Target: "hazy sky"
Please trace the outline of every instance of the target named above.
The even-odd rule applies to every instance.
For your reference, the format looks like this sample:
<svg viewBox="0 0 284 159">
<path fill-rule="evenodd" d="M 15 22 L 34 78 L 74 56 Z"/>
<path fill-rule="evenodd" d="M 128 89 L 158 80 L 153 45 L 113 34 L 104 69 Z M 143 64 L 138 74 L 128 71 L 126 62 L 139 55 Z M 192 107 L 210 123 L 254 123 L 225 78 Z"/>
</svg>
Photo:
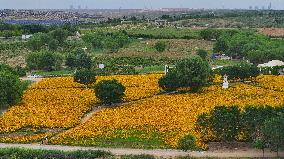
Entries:
<svg viewBox="0 0 284 159">
<path fill-rule="evenodd" d="M 284 9 L 284 0 L 0 0 L 0 9 L 8 8 L 17 9 L 37 9 L 35 8 L 44 9 L 62 9 L 69 8 L 72 4 L 76 9 L 80 4 L 81 8 L 85 8 L 86 6 L 90 9 L 98 9 L 102 8 L 107 9 L 113 9 L 120 8 L 124 9 L 129 8 L 224 8 L 243 8 L 247 9 L 250 6 L 257 6 L 260 8 L 265 7 L 266 9 L 270 2 L 272 3 L 272 9 Z"/>
</svg>

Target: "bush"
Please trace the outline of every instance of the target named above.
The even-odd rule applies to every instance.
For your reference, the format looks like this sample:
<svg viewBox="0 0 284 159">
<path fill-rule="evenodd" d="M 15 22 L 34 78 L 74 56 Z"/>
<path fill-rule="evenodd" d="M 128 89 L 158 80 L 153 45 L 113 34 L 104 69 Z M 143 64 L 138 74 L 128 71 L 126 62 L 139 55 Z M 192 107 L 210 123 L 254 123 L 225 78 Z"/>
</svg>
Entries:
<svg viewBox="0 0 284 159">
<path fill-rule="evenodd" d="M 156 43 L 154 47 L 158 52 L 164 52 L 165 51 L 167 46 L 166 42 L 162 41 L 160 41 Z"/>
<path fill-rule="evenodd" d="M 105 104 L 109 104 L 121 102 L 124 95 L 125 89 L 125 87 L 120 83 L 116 80 L 102 80 L 104 81 L 100 81 L 95 87 L 95 91 L 96 97 L 100 99 L 101 102 Z"/>
<path fill-rule="evenodd" d="M 18 77 L 10 72 L 4 71 L 0 71 L 0 105 L 1 107 L 5 107 L 8 105 L 12 105 L 17 103 L 21 100 L 21 96 L 23 95 L 24 88 L 25 89 Z"/>
<path fill-rule="evenodd" d="M 264 136 L 264 141 L 268 144 L 271 149 L 278 152 L 280 149 L 284 149 L 284 114 L 280 114 L 277 116 L 272 118 L 265 121 L 262 130 L 262 132 Z"/>
<path fill-rule="evenodd" d="M 181 60 L 181 61 L 176 64 L 176 68 L 170 73 L 169 73 L 163 78 L 161 78 L 159 83 L 161 87 L 165 90 L 172 90 L 178 88 L 186 87 L 190 87 L 193 92 L 195 92 L 199 90 L 205 85 L 206 85 L 209 79 L 211 71 L 208 62 L 205 61 L 200 58 L 202 57 L 197 56 L 193 56 L 193 57 L 186 59 Z"/>
<path fill-rule="evenodd" d="M 220 74 L 223 75 L 227 74 L 230 79 L 239 79 L 243 80 L 254 77 L 257 77 L 260 73 L 259 69 L 254 65 L 253 65 L 246 63 L 242 63 L 237 65 L 232 66 L 228 66 L 220 69 Z"/>
<path fill-rule="evenodd" d="M 239 131 L 239 127 L 240 111 L 237 106 L 226 107 L 224 106 L 218 106 L 220 107 L 215 107 L 212 113 L 212 119 L 211 117 L 212 127 L 214 134 L 219 140 L 224 141 L 233 141 L 237 135 Z"/>
<path fill-rule="evenodd" d="M 110 51 L 110 52 L 114 52 L 118 51 L 118 49 L 123 47 L 129 43 L 130 41 L 128 35 L 123 32 L 105 33 L 101 32 L 97 32 L 97 33 L 86 34 L 86 35 L 82 37 L 85 42 L 88 43 L 92 45 L 94 49 L 106 49 Z"/>
<path fill-rule="evenodd" d="M 196 149 L 196 140 L 194 136 L 190 134 L 189 134 L 185 136 L 179 141 L 178 146 L 178 148 L 184 151 L 192 150 Z"/>
<path fill-rule="evenodd" d="M 179 88 L 178 82 L 179 83 L 177 76 L 176 78 L 176 73 L 173 71 L 169 71 L 165 77 L 164 75 L 161 79 L 160 77 L 158 84 L 159 82 L 159 85 L 163 90 L 168 91 L 174 91 L 178 88 Z"/>
<path fill-rule="evenodd" d="M 76 51 L 67 55 L 65 65 L 71 68 L 90 69 L 92 66 L 92 61 L 90 56 L 85 52 L 81 49 L 77 49 Z"/>
<path fill-rule="evenodd" d="M 61 66 L 63 62 L 63 58 L 60 54 L 47 51 L 42 51 L 40 52 L 34 52 L 29 54 L 26 58 L 27 65 L 29 69 L 41 70 L 48 71 L 56 70 L 60 69 Z"/>
<path fill-rule="evenodd" d="M 90 70 L 84 69 L 80 70 L 77 70 L 74 75 L 74 78 L 75 82 L 76 82 L 87 85 L 87 84 L 91 84 L 96 82 L 96 73 Z"/>
<path fill-rule="evenodd" d="M 241 114 L 240 124 L 241 124 L 242 129 L 247 137 L 249 141 L 252 141 L 259 137 L 258 134 L 258 132 L 260 132 L 262 126 L 265 120 L 269 119 L 275 115 L 275 110 L 271 107 L 270 106 L 262 107 L 246 106 Z"/>
<path fill-rule="evenodd" d="M 198 57 L 199 56 L 204 60 L 206 60 L 208 55 L 208 52 L 207 51 L 202 49 L 198 49 L 197 52 Z"/>
<path fill-rule="evenodd" d="M 155 159 L 155 157 L 151 155 L 146 155 L 142 154 L 144 155 L 129 155 L 121 156 L 121 158 L 119 159 Z"/>
<path fill-rule="evenodd" d="M 101 158 L 112 157 L 112 154 L 108 152 L 104 151 L 96 150 L 78 151 L 74 151 L 66 152 L 54 150 L 39 150 L 12 148 L 2 148 L 4 149 L 0 149 L 0 158 L 3 159 L 19 158 L 22 159 L 69 159 L 88 159 Z"/>
</svg>

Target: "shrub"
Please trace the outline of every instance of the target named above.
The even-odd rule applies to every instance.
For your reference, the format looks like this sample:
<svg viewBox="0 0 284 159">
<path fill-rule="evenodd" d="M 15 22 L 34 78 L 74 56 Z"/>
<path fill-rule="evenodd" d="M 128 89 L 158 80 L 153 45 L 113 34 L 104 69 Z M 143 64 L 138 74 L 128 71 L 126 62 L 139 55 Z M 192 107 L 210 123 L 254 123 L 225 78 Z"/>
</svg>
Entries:
<svg viewBox="0 0 284 159">
<path fill-rule="evenodd" d="M 15 104 L 20 101 L 22 95 L 25 88 L 24 87 L 18 77 L 18 76 L 6 71 L 0 71 L 0 106 L 4 107 L 8 105 L 11 105 Z"/>
<path fill-rule="evenodd" d="M 87 84 L 91 84 L 96 82 L 96 73 L 93 71 L 87 69 L 83 69 L 81 70 L 77 70 L 74 75 L 74 78 L 75 82 L 76 82 L 87 85 Z"/>
<path fill-rule="evenodd" d="M 228 66 L 221 69 L 220 70 L 220 74 L 223 75 L 227 74 L 228 75 L 230 79 L 239 79 L 243 80 L 254 77 L 257 77 L 260 73 L 259 69 L 255 66 L 247 63 L 243 63 L 236 65 L 232 66 Z"/>
<path fill-rule="evenodd" d="M 161 78 L 160 79 L 158 83 L 159 83 L 159 85 L 163 90 L 168 91 L 175 91 L 178 87 L 179 89 L 179 85 L 178 81 L 179 82 L 176 76 L 176 73 L 173 71 L 169 71 L 166 76 L 164 76 Z"/>
<path fill-rule="evenodd" d="M 217 106 L 219 107 L 215 107 L 212 113 L 212 128 L 214 133 L 216 137 L 222 141 L 233 141 L 237 135 L 239 131 L 239 127 L 240 111 L 237 106 L 226 107 L 224 106 Z"/>
<path fill-rule="evenodd" d="M 179 142 L 178 144 L 178 148 L 184 151 L 192 150 L 196 149 L 196 140 L 194 136 L 190 134 L 188 134 L 182 138 Z"/>
<path fill-rule="evenodd" d="M 260 131 L 262 124 L 263 126 L 264 121 L 270 118 L 274 115 L 275 115 L 274 110 L 271 106 L 262 107 L 246 106 L 241 114 L 240 124 L 241 124 L 242 129 L 245 133 L 246 134 L 250 142 L 256 139 L 259 131 Z"/>
<path fill-rule="evenodd" d="M 0 149 L 0 153 L 1 159 L 19 158 L 24 159 L 38 159 L 36 158 L 43 159 L 43 158 L 50 159 L 54 159 L 52 158 L 61 159 L 88 159 L 101 158 L 112 157 L 112 154 L 108 152 L 104 151 L 96 150 L 78 151 L 74 151 L 66 152 L 54 150 L 38 150 L 14 148 L 2 148 L 4 149 Z"/>
<path fill-rule="evenodd" d="M 151 155 L 146 155 L 142 154 L 144 155 L 129 155 L 121 156 L 121 158 L 119 159 L 155 159 L 155 157 Z"/>
<path fill-rule="evenodd" d="M 116 80 L 102 80 L 104 81 L 100 81 L 95 87 L 95 91 L 96 97 L 100 99 L 101 102 L 105 104 L 109 104 L 121 102 L 124 95 L 125 89 L 125 87 L 120 83 Z"/>
<path fill-rule="evenodd" d="M 92 60 L 90 56 L 85 52 L 81 49 L 77 49 L 76 51 L 67 55 L 65 64 L 69 67 L 72 68 L 89 69 L 92 67 Z"/>
<path fill-rule="evenodd" d="M 164 52 L 165 51 L 167 46 L 166 42 L 162 41 L 158 41 L 155 45 L 154 48 L 159 52 Z"/>
<path fill-rule="evenodd" d="M 176 64 L 176 68 L 170 73 L 168 73 L 163 79 L 162 77 L 160 82 L 160 86 L 166 90 L 171 90 L 176 88 L 189 87 L 190 87 L 193 92 L 195 92 L 201 89 L 207 83 L 210 76 L 211 70 L 207 62 L 201 59 L 202 58 L 198 56 L 194 56 L 187 59 L 182 60 Z"/>
<path fill-rule="evenodd" d="M 270 149 L 277 151 L 278 154 L 279 149 L 284 149 L 284 114 L 280 114 L 277 116 L 272 118 L 265 121 L 262 130 L 263 136 L 264 134 L 264 141 L 268 144 Z"/>
<path fill-rule="evenodd" d="M 61 55 L 60 54 L 47 51 L 42 51 L 40 52 L 34 52 L 29 54 L 26 58 L 27 65 L 29 69 L 42 70 L 47 71 L 58 70 L 61 66 L 63 62 L 63 59 Z"/>
<path fill-rule="evenodd" d="M 198 57 L 199 56 L 204 60 L 206 60 L 208 55 L 208 52 L 207 51 L 202 49 L 198 49 L 197 52 Z"/>
</svg>

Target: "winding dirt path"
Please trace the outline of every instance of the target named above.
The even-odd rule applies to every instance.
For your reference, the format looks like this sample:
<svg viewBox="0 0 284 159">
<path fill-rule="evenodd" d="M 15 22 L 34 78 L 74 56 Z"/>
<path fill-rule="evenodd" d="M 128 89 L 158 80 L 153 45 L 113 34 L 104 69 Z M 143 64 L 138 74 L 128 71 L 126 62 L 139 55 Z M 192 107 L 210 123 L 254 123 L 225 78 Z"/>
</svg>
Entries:
<svg viewBox="0 0 284 159">
<path fill-rule="evenodd" d="M 86 150 L 99 150 L 108 151 L 114 154 L 115 155 L 137 155 L 144 154 L 153 155 L 157 157 L 171 158 L 176 157 L 184 156 L 197 157 L 215 157 L 219 158 L 240 157 L 251 157 L 255 158 L 255 157 L 259 158 L 262 157 L 262 151 L 253 149 L 243 150 L 220 151 L 196 151 L 184 152 L 179 150 L 167 149 L 158 149 L 148 150 L 140 149 L 118 148 L 105 148 L 85 147 L 71 146 L 51 145 L 29 144 L 14 144 L 0 143 L 0 148 L 21 148 L 34 149 L 55 150 L 67 151 Z M 274 152 L 266 151 L 265 153 L 265 157 L 275 157 L 278 155 Z M 280 152 L 279 155 L 280 157 L 284 157 L 284 152 Z"/>
</svg>

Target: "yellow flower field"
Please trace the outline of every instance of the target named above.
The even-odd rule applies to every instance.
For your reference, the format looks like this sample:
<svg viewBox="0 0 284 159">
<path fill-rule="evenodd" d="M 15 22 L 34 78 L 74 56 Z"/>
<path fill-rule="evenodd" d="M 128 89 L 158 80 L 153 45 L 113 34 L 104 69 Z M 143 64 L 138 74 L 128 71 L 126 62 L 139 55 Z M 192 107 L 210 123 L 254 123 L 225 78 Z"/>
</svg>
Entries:
<svg viewBox="0 0 284 159">
<path fill-rule="evenodd" d="M 0 119 L 0 132 L 12 132 L 29 126 L 34 127 L 42 127 L 53 128 L 57 127 L 62 128 L 69 128 L 78 125 L 85 113 L 91 110 L 92 106 L 98 102 L 92 89 L 87 89 L 84 85 L 74 82 L 72 77 L 65 77 L 61 78 L 49 78 L 32 85 L 25 93 L 21 104 L 11 107 Z M 98 77 L 98 82 L 101 80 L 112 79 L 116 79 L 126 87 L 126 95 L 125 100 L 130 101 L 152 96 L 160 91 L 157 83 L 161 75 L 157 74 L 148 74 L 150 75 L 110 76 L 102 76 Z"/>
<path fill-rule="evenodd" d="M 257 82 L 259 82 L 259 86 L 263 87 L 264 88 L 270 89 L 278 91 L 284 91 L 284 76 L 277 76 L 267 75 L 265 76 L 260 76 L 257 78 Z"/>
<path fill-rule="evenodd" d="M 195 132 L 194 127 L 198 115 L 204 112 L 208 112 L 218 105 L 227 105 L 225 106 L 237 105 L 241 108 L 246 105 L 263 105 L 280 106 L 284 104 L 284 93 L 283 88 L 284 78 L 280 76 L 261 76 L 257 78 L 258 84 L 254 85 L 240 84 L 231 84 L 230 88 L 225 90 L 221 88 L 221 85 L 216 85 L 205 88 L 201 93 L 183 94 L 156 95 L 161 91 L 158 85 L 158 81 L 162 74 L 151 74 L 147 75 L 128 75 L 106 76 L 100 76 L 97 81 L 115 79 L 122 83 L 126 88 L 126 92 L 125 101 L 136 101 L 122 107 L 104 109 L 94 114 L 87 122 L 80 124 L 82 118 L 94 105 L 98 103 L 93 90 L 83 85 L 73 82 L 73 77 L 53 78 L 45 79 L 38 83 L 33 85 L 25 92 L 22 103 L 12 107 L 0 118 L 0 133 L 10 133 L 26 127 L 39 128 L 72 128 L 58 135 L 50 141 L 55 144 L 65 144 L 78 145 L 96 144 L 96 138 L 103 138 L 108 139 L 117 138 L 127 138 L 132 136 L 131 132 L 137 130 L 141 132 L 135 136 L 141 139 L 151 139 L 153 133 L 159 135 L 164 144 L 172 147 L 176 147 L 179 140 L 187 133 L 191 133 L 199 139 L 199 132 Z M 23 142 L 36 141 L 41 138 L 45 134 L 25 136 L 0 137 L 0 142 Z M 202 147 L 206 146 L 198 139 L 198 145 Z"/>
<path fill-rule="evenodd" d="M 141 75 L 124 75 L 104 76 L 100 76 L 97 78 L 97 82 L 101 81 L 102 80 L 113 80 L 113 79 L 117 80 L 121 83 L 126 87 L 125 96 L 125 101 L 131 101 L 140 99 L 153 96 L 161 91 L 158 84 L 159 79 L 161 78 L 163 74 L 143 74 Z"/>
<path fill-rule="evenodd" d="M 152 132 L 156 132 L 160 134 L 166 144 L 176 148 L 178 140 L 182 138 L 186 133 L 192 132 L 198 139 L 199 133 L 194 131 L 194 126 L 198 115 L 204 112 L 208 112 L 218 105 L 227 105 L 225 106 L 236 105 L 242 107 L 246 105 L 264 105 L 279 106 L 284 104 L 284 92 L 281 92 L 243 84 L 239 84 L 226 90 L 222 89 L 221 86 L 212 86 L 205 89 L 202 93 L 190 94 L 166 95 L 161 95 L 138 101 L 132 104 L 119 108 L 105 109 L 97 113 L 89 120 L 85 123 L 58 136 L 53 141 L 54 144 L 84 144 L 85 140 L 99 137 L 110 138 L 116 138 L 116 130 L 131 130 L 135 129 L 142 130 L 146 133 L 140 136 L 146 138 Z M 199 142 L 198 143 L 200 147 L 204 147 L 203 143 Z M 94 144 L 97 141 L 93 140 Z"/>
</svg>

